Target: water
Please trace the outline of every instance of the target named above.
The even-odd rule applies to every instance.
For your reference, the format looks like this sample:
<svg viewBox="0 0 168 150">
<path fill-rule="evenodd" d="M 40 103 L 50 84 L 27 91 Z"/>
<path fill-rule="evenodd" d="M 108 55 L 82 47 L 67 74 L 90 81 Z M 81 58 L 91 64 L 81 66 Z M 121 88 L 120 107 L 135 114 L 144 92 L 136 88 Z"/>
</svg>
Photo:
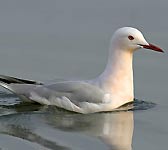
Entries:
<svg viewBox="0 0 168 150">
<path fill-rule="evenodd" d="M 141 50 L 135 53 L 134 58 L 134 71 L 135 93 L 136 98 L 144 101 L 136 101 L 134 110 L 84 115 L 73 113 L 54 107 L 50 107 L 33 104 L 22 103 L 18 98 L 1 88 L 0 97 L 0 149 L 5 150 L 15 150 L 20 149 L 31 150 L 44 149 L 62 150 L 60 149 L 84 150 L 88 149 L 103 150 L 109 149 L 116 150 L 147 150 L 164 150 L 167 148 L 168 126 L 167 116 L 168 112 L 167 91 L 168 87 L 168 70 L 167 66 L 168 62 L 167 56 L 168 22 L 166 16 L 168 8 L 168 2 L 163 0 L 159 1 L 154 1 L 150 0 L 146 1 L 134 1 L 130 0 L 126 1 L 92 0 L 81 1 L 77 0 L 65 1 L 60 0 L 56 1 L 32 0 L 27 1 L 15 0 L 0 1 L 0 74 L 10 75 L 25 78 L 46 81 L 59 78 L 76 78 L 89 79 L 95 77 L 103 71 L 107 60 L 109 41 L 113 32 L 118 28 L 124 26 L 131 26 L 139 28 L 144 34 L 148 41 L 160 45 L 165 51 L 165 55 L 145 50 Z"/>
</svg>

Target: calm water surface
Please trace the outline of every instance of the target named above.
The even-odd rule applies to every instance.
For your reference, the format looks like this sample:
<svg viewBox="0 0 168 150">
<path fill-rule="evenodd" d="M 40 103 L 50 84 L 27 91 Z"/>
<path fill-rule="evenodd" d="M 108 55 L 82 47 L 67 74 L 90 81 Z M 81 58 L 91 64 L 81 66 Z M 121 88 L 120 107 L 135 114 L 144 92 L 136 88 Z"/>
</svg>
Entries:
<svg viewBox="0 0 168 150">
<path fill-rule="evenodd" d="M 135 97 L 146 102 L 139 101 L 136 104 L 136 109 L 139 105 L 141 110 L 129 111 L 123 111 L 85 115 L 73 113 L 54 107 L 50 107 L 33 104 L 22 103 L 18 98 L 2 88 L 0 90 L 0 150 L 16 150 L 20 149 L 29 150 L 108 150 L 163 150 L 167 149 L 168 130 L 168 121 L 167 117 L 168 113 L 168 78 L 168 56 L 167 52 L 168 46 L 168 22 L 166 16 L 168 12 L 168 2 L 163 0 L 159 1 L 155 1 L 151 0 L 147 1 L 135 1 L 131 0 L 125 1 L 91 0 L 81 1 L 77 0 L 65 1 L 60 0 L 56 1 L 32 0 L 27 1 L 15 0 L 0 1 L 0 74 L 16 76 L 22 78 L 34 79 L 44 81 L 67 78 L 84 79 L 89 79 L 94 77 L 101 73 L 105 66 L 107 59 L 109 41 L 113 32 L 118 28 L 124 26 L 132 26 L 140 29 L 148 41 L 159 45 L 165 50 L 165 54 L 156 53 L 145 50 L 140 50 L 134 54 L 134 62 Z"/>
</svg>

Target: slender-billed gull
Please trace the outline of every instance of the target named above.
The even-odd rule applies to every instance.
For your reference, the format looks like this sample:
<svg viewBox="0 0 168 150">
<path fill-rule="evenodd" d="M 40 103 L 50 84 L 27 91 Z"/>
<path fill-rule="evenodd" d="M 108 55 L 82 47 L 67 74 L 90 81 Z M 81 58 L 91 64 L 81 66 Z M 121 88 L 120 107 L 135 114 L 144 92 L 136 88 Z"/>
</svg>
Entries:
<svg viewBox="0 0 168 150">
<path fill-rule="evenodd" d="M 148 43 L 140 31 L 134 28 L 130 27 L 124 27 L 117 30 L 114 34 L 111 41 L 110 46 L 109 53 L 108 62 L 105 69 L 103 73 L 96 78 L 91 80 L 69 81 L 65 81 L 48 84 L 43 83 L 34 81 L 20 79 L 12 77 L 1 75 L 0 78 L 0 85 L 5 88 L 16 94 L 20 98 L 24 100 L 29 100 L 37 102 L 41 104 L 50 105 L 55 105 L 64 109 L 76 112 L 83 113 L 91 113 L 105 111 L 111 111 L 125 104 L 134 100 L 133 74 L 132 62 L 133 56 L 133 52 L 141 48 L 149 49 L 160 52 L 163 52 L 163 50 L 156 46 Z"/>
</svg>

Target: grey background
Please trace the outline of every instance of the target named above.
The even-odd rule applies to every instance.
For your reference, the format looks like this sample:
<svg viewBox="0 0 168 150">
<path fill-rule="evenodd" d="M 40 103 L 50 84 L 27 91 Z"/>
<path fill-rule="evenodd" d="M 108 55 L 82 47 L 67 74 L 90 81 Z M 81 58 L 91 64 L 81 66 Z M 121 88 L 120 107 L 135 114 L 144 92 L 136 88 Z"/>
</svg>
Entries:
<svg viewBox="0 0 168 150">
<path fill-rule="evenodd" d="M 168 80 L 168 59 L 167 55 L 168 43 L 168 1 L 164 0 L 124 0 L 126 1 L 119 0 L 117 1 L 111 0 L 28 0 L 2 0 L 0 3 L 0 74 L 10 75 L 25 78 L 40 80 L 49 80 L 59 78 L 82 78 L 87 79 L 95 77 L 103 71 L 107 60 L 108 48 L 110 39 L 113 33 L 118 27 L 129 26 L 135 27 L 142 31 L 147 40 L 160 46 L 165 50 L 165 55 L 145 50 L 140 50 L 134 54 L 134 63 L 135 97 L 141 99 L 153 102 L 157 104 L 156 108 L 145 111 L 139 111 L 134 113 L 135 124 L 133 140 L 133 148 L 137 150 L 147 149 L 152 150 L 156 149 L 165 150 L 167 146 L 167 139 L 168 135 L 167 124 L 168 104 L 167 100 Z"/>
</svg>

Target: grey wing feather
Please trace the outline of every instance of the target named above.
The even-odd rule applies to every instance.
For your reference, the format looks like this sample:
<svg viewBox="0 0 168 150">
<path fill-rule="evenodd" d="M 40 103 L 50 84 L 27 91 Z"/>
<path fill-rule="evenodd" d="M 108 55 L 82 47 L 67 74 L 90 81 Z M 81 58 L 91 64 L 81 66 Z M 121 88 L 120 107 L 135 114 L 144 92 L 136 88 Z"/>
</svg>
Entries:
<svg viewBox="0 0 168 150">
<path fill-rule="evenodd" d="M 42 87 L 47 89 L 47 90 L 51 92 L 52 91 L 55 95 L 59 97 L 64 96 L 66 96 L 71 101 L 77 105 L 79 104 L 77 103 L 84 102 L 101 103 L 103 99 L 104 93 L 102 90 L 97 87 L 86 82 L 78 81 L 64 81 L 66 82 L 61 82 L 49 85 L 43 86 Z M 38 91 L 40 90 L 39 88 Z"/>
<path fill-rule="evenodd" d="M 57 97 L 59 98 L 66 97 L 73 103 L 77 105 L 82 102 L 98 103 L 102 103 L 104 93 L 102 90 L 95 86 L 86 82 L 80 81 L 67 81 L 63 82 L 58 82 L 54 84 L 46 85 L 39 85 L 21 84 L 11 84 L 10 86 L 14 92 L 15 93 L 18 95 L 22 95 L 29 98 L 31 97 L 31 93 L 33 92 L 42 97 L 47 98 L 45 99 L 50 99 L 51 96 Z"/>
</svg>

